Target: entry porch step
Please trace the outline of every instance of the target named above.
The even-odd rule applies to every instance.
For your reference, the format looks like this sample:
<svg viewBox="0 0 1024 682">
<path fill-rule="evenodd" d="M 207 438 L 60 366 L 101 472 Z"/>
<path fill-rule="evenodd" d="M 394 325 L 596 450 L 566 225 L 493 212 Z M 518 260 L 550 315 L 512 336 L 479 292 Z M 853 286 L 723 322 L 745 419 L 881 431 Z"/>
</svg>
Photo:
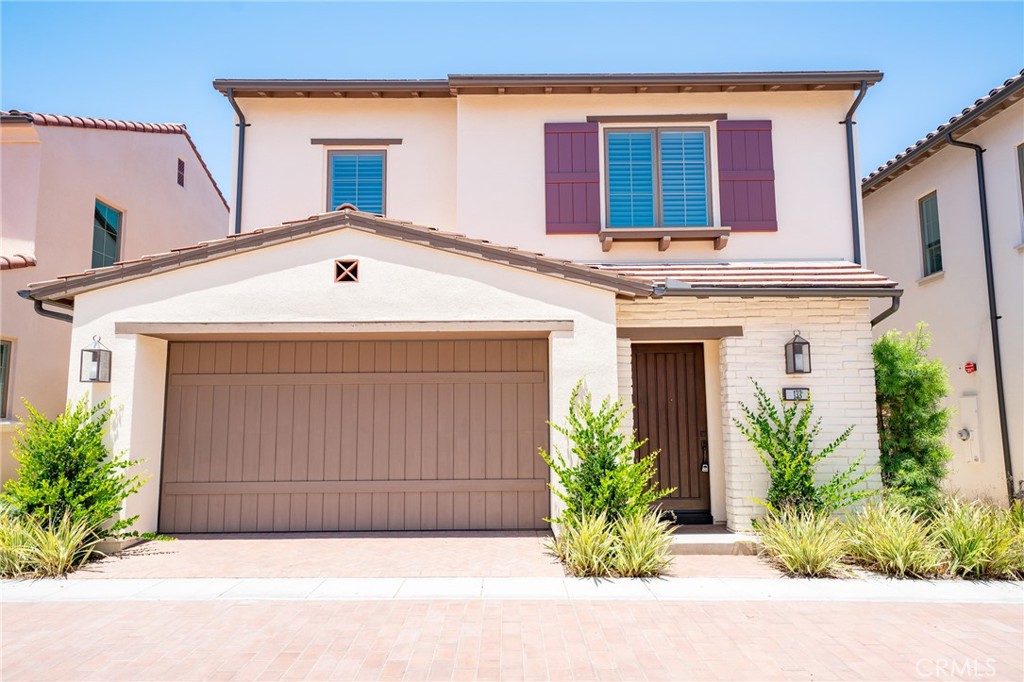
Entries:
<svg viewBox="0 0 1024 682">
<path fill-rule="evenodd" d="M 724 526 L 702 525 L 700 526 L 682 526 L 677 529 L 673 536 L 670 550 L 673 555 L 756 555 L 759 544 L 757 538 L 752 534 L 728 531 Z"/>
</svg>

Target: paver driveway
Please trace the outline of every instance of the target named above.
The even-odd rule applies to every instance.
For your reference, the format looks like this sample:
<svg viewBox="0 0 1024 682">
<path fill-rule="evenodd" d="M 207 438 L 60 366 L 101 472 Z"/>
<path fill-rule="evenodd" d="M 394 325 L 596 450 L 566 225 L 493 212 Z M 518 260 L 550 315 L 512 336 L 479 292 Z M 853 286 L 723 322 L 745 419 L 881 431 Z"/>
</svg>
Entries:
<svg viewBox="0 0 1024 682">
<path fill-rule="evenodd" d="M 1022 680 L 1022 610 L 1020 605 L 777 602 L 493 601 L 406 601 L 292 602 L 288 601 L 45 603 L 3 605 L 1 677 L 5 680 L 274 680 L 293 679 L 396 680 L 688 680 L 944 680 L 954 664 L 958 679 Z"/>
</svg>

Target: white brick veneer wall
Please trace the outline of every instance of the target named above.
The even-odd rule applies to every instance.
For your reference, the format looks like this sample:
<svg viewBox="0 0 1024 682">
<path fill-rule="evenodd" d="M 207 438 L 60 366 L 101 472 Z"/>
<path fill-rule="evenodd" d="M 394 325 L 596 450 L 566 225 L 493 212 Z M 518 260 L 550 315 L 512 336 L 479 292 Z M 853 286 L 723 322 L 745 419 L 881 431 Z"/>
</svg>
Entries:
<svg viewBox="0 0 1024 682">
<path fill-rule="evenodd" d="M 698 298 L 680 296 L 618 302 L 618 326 L 689 327 L 742 325 L 744 335 L 720 340 L 721 430 L 725 472 L 725 507 L 729 529 L 748 530 L 752 519 L 763 515 L 763 508 L 753 500 L 764 498 L 768 478 L 761 460 L 732 420 L 740 415 L 739 403 L 754 404 L 753 379 L 774 396 L 783 386 L 810 387 L 816 415 L 822 418 L 821 444 L 830 440 L 852 424 L 856 427 L 844 447 L 823 462 L 819 470 L 824 479 L 864 454 L 864 467 L 876 467 L 879 455 L 869 312 L 867 299 L 801 298 Z M 786 375 L 783 350 L 796 328 L 811 344 L 812 374 Z M 632 398 L 632 372 L 629 340 L 619 339 L 620 395 L 628 401 Z M 877 472 L 868 481 L 873 487 L 881 485 Z"/>
</svg>

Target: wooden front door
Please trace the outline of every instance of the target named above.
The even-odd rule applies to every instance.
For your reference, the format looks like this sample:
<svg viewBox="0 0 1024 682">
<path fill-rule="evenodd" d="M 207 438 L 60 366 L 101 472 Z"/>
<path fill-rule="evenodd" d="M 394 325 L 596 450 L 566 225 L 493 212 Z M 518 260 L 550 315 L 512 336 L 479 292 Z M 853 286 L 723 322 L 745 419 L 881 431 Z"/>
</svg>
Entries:
<svg viewBox="0 0 1024 682">
<path fill-rule="evenodd" d="M 708 463 L 708 437 L 703 349 L 701 344 L 672 344 L 636 344 L 632 347 L 635 423 L 639 439 L 648 441 L 638 452 L 639 457 L 657 451 L 657 478 L 661 488 L 676 488 L 671 494 L 660 501 L 663 509 L 676 512 L 680 522 L 711 523 Z"/>
</svg>

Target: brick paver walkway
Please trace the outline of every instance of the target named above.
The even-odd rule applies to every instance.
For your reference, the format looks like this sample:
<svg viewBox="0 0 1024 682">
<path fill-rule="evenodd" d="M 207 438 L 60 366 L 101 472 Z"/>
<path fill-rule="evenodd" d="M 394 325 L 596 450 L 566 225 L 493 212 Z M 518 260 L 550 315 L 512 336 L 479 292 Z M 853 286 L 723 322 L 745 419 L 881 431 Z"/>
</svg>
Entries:
<svg viewBox="0 0 1024 682">
<path fill-rule="evenodd" d="M 1019 680 L 1024 677 L 1021 605 L 782 602 L 479 601 L 424 601 L 304 602 L 300 601 L 5 603 L 2 615 L 2 680 L 280 680 L 289 679 L 426 680 L 503 679 L 558 680 L 911 680 L 962 679 Z"/>
</svg>

